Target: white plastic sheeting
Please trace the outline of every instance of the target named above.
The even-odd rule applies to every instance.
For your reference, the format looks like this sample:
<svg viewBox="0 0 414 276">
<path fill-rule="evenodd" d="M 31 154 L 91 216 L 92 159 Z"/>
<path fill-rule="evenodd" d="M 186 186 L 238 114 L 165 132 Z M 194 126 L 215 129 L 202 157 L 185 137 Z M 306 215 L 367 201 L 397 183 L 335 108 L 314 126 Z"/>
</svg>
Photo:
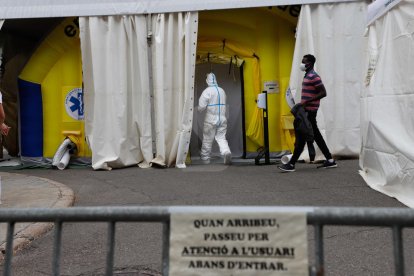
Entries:
<svg viewBox="0 0 414 276">
<path fill-rule="evenodd" d="M 152 158 L 152 142 L 150 92 L 147 38 L 146 16 L 109 16 L 107 17 L 83 17 L 79 18 L 83 69 L 85 112 L 85 131 L 92 153 L 92 168 L 110 170 L 108 169 L 129 166 L 143 162 L 143 166 L 148 166 Z"/>
<path fill-rule="evenodd" d="M 86 17 L 79 18 L 85 95 L 85 131 L 92 154 L 92 168 L 108 170 L 138 164 L 142 167 L 148 167 L 152 162 L 160 165 L 184 167 L 191 135 L 196 43 L 198 13 L 175 13 L 147 16 L 142 15 L 128 16 Z M 154 34 L 151 48 L 148 47 L 147 36 L 152 30 Z M 153 109 L 150 95 L 153 87 Z M 153 149 L 153 139 L 155 139 L 155 149 Z"/>
<path fill-rule="evenodd" d="M 178 13 L 160 14 L 153 17 L 153 24 L 154 38 L 152 46 L 152 65 L 154 93 L 154 105 L 156 144 L 156 157 L 152 162 L 162 165 L 171 166 L 175 164 L 180 168 L 184 168 L 191 137 L 193 114 L 196 45 L 197 41 L 198 19 L 198 12 L 187 13 Z"/>
<path fill-rule="evenodd" d="M 224 1 L 220 0 L 205 0 L 201 1 L 187 0 L 91 0 L 0 0 L 0 18 L 4 19 L 19 18 L 52 17 L 91 16 L 127 15 L 180 12 L 206 10 L 229 9 L 238 8 L 261 7 L 284 5 L 336 2 L 359 1 L 357 0 L 228 0 Z"/>
<path fill-rule="evenodd" d="M 372 188 L 397 199 L 408 206 L 414 209 L 414 118 L 413 114 L 414 106 L 414 77 L 413 73 L 414 55 L 414 0 L 406 0 L 397 5 L 386 14 L 371 25 L 369 29 L 369 44 L 366 62 L 366 88 L 362 96 L 361 103 L 362 117 L 361 115 L 362 148 L 360 159 L 361 174 L 367 183 Z"/>
<path fill-rule="evenodd" d="M 316 58 L 315 70 L 320 74 L 327 91 L 327 97 L 323 98 L 318 113 L 318 125 L 332 154 L 342 156 L 357 157 L 361 148 L 360 125 L 360 95 L 362 88 L 361 80 L 363 75 L 364 55 L 366 40 L 363 36 L 365 30 L 367 2 L 360 2 L 331 4 L 303 5 L 297 27 L 297 34 L 290 83 L 290 88 L 295 97 L 295 102 L 300 102 L 301 86 L 303 75 L 299 68 L 302 58 L 306 54 L 313 54 Z M 318 149 L 318 158 L 324 158 Z M 302 158 L 306 159 L 305 153 Z"/>
<path fill-rule="evenodd" d="M 401 2 L 401 0 L 376 0 L 368 6 L 367 15 L 367 23 L 368 25 L 372 23 L 380 17 L 388 12 L 388 11 Z"/>
<path fill-rule="evenodd" d="M 2 65 L 3 59 L 3 47 L 4 46 L 0 45 L 0 66 Z M 0 31 L 4 23 L 4 19 L 0 19 Z M 1 94 L 0 96 L 1 98 Z"/>
</svg>

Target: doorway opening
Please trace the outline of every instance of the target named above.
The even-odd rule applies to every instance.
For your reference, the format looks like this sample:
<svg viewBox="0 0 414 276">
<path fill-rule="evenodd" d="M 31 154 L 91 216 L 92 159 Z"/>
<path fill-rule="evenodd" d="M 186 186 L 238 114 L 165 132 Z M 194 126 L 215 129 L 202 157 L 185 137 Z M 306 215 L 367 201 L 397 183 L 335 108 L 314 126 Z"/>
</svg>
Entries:
<svg viewBox="0 0 414 276">
<path fill-rule="evenodd" d="M 196 159 L 200 157 L 200 150 L 202 145 L 203 133 L 203 128 L 205 112 L 197 112 L 198 100 L 204 90 L 207 86 L 206 81 L 206 75 L 211 72 L 215 74 L 217 80 L 218 86 L 222 88 L 226 94 L 226 103 L 228 126 L 226 135 L 233 158 L 245 158 L 246 152 L 246 145 L 244 111 L 244 103 L 243 66 L 238 67 L 229 64 L 209 63 L 204 63 L 196 65 L 195 76 L 194 99 L 194 109 L 193 126 L 190 144 L 190 151 L 191 157 Z M 215 141 L 213 144 L 211 156 L 212 159 L 220 157 L 220 153 L 218 145 Z"/>
</svg>

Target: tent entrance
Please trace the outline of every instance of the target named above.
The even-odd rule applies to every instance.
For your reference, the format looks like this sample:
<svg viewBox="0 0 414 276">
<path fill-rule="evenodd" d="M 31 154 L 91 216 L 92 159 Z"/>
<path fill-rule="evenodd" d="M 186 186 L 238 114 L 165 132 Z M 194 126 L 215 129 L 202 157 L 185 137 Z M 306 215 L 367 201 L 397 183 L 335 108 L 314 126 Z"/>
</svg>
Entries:
<svg viewBox="0 0 414 276">
<path fill-rule="evenodd" d="M 206 63 L 196 65 L 195 75 L 194 100 L 194 111 L 193 126 L 190 147 L 190 151 L 191 157 L 198 158 L 200 155 L 200 151 L 202 143 L 203 127 L 205 112 L 197 112 L 198 100 L 204 90 L 207 86 L 206 81 L 206 75 L 212 71 L 216 76 L 218 84 L 226 92 L 227 100 L 227 109 L 228 127 L 226 136 L 232 153 L 232 157 L 240 158 L 245 156 L 245 140 L 244 119 L 244 100 L 242 71 L 243 66 L 239 67 L 230 64 Z M 212 157 L 220 157 L 220 152 L 217 143 L 213 142 Z"/>
</svg>

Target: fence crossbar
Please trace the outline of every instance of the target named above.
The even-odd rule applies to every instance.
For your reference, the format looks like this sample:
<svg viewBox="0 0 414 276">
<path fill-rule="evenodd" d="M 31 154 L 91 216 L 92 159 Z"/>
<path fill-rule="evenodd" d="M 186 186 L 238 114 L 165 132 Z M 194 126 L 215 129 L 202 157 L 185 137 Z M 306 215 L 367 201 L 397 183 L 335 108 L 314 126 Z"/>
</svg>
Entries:
<svg viewBox="0 0 414 276">
<path fill-rule="evenodd" d="M 77 207 L 52 209 L 48 208 L 6 208 L 0 209 L 0 223 L 8 223 L 6 242 L 6 252 L 4 266 L 4 275 L 11 275 L 11 263 L 13 252 L 13 240 L 15 223 L 24 222 L 54 222 L 55 227 L 54 254 L 52 262 L 53 275 L 60 275 L 60 260 L 62 241 L 62 222 L 108 222 L 107 255 L 106 275 L 113 275 L 115 244 L 115 231 L 117 222 L 155 222 L 162 223 L 163 229 L 162 267 L 163 275 L 168 275 L 169 252 L 170 215 L 174 213 L 229 213 L 233 212 L 242 213 L 301 212 L 306 214 L 307 224 L 313 226 L 315 231 L 315 266 L 310 271 L 312 275 L 324 275 L 323 227 L 328 225 L 349 226 L 367 226 L 388 227 L 392 229 L 394 250 L 395 275 L 404 275 L 404 265 L 402 228 L 407 227 L 414 227 L 414 210 L 407 208 L 382 208 L 330 207 L 301 207 L 245 206 L 124 206 L 120 207 L 114 206 L 105 206 L 101 207 Z"/>
</svg>

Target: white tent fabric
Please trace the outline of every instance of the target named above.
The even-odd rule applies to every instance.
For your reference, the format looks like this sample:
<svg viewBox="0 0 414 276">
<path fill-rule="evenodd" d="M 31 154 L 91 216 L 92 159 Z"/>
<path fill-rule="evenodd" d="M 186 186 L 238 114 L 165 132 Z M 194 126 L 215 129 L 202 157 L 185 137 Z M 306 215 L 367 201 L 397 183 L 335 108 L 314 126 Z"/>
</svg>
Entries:
<svg viewBox="0 0 414 276">
<path fill-rule="evenodd" d="M 156 148 L 156 157 L 152 162 L 164 166 L 171 166 L 175 163 L 177 167 L 184 168 L 190 142 L 193 116 L 194 84 L 198 22 L 198 12 L 189 12 L 187 13 L 180 13 L 160 14 L 153 18 L 154 42 L 152 46 L 152 53 L 154 96 Z"/>
<path fill-rule="evenodd" d="M 290 83 L 290 88 L 295 97 L 295 102 L 300 102 L 301 86 L 304 74 L 298 69 L 304 54 L 313 54 L 316 58 L 315 70 L 320 74 L 327 91 L 327 97 L 321 100 L 321 106 L 318 112 L 318 125 L 332 154 L 338 156 L 358 157 L 361 145 L 360 128 L 360 95 L 362 87 L 361 82 L 363 71 L 364 52 L 360 50 L 365 48 L 366 40 L 363 36 L 365 29 L 365 19 L 367 4 L 364 0 L 363 2 L 329 4 L 309 5 L 303 5 L 297 27 L 297 34 Z M 323 155 L 317 149 L 317 159 L 323 159 Z M 304 154 L 301 158 L 306 159 L 308 154 Z M 352 14 L 352 21 L 348 16 Z"/>
<path fill-rule="evenodd" d="M 0 66 L 2 65 L 3 57 L 3 45 L 1 45 L 2 43 L 0 40 Z M 5 20 L 4 19 L 0 19 L 0 31 L 3 25 Z"/>
<path fill-rule="evenodd" d="M 85 96 L 85 131 L 92 154 L 92 168 L 108 170 L 138 164 L 142 167 L 148 167 L 152 162 L 164 166 L 184 167 L 191 135 L 193 107 L 195 60 L 198 13 L 154 14 L 152 20 L 142 15 L 130 16 L 80 17 L 81 42 Z M 154 29 L 153 45 L 150 50 L 147 41 L 147 35 Z M 155 137 L 156 155 L 153 160 L 153 141 Z M 151 108 L 151 94 L 153 86 L 153 108 Z"/>
<path fill-rule="evenodd" d="M 389 1 L 391 0 L 376 0 L 368 6 L 367 15 L 367 25 L 369 25 L 379 18 L 380 17 L 385 14 L 395 6 L 401 2 L 401 0 L 395 0 Z"/>
<path fill-rule="evenodd" d="M 370 187 L 387 195 L 394 197 L 409 207 L 414 208 L 414 117 L 412 113 L 414 109 L 414 77 L 412 68 L 414 63 L 414 0 L 405 0 L 396 6 L 369 27 L 369 43 L 366 64 L 366 86 L 361 99 L 361 106 L 362 114 L 361 118 L 362 148 L 360 159 L 361 175 Z"/>
<path fill-rule="evenodd" d="M 147 167 L 152 158 L 151 116 L 149 72 L 147 48 L 146 16 L 110 16 L 106 17 L 81 17 L 79 21 L 82 55 L 85 96 L 85 131 L 92 153 L 92 168 L 107 170 L 134 165 L 144 161 L 143 165 Z"/>
<path fill-rule="evenodd" d="M 358 1 L 360 0 L 228 0 L 224 1 L 220 0 L 205 0 L 201 1 L 187 0 L 122 0 L 26 0 L 0 0 L 0 19 L 23 18 L 87 16 L 129 15 L 167 13 L 206 10 L 231 9 L 238 8 L 261 7 L 302 4 L 336 2 Z"/>
</svg>

